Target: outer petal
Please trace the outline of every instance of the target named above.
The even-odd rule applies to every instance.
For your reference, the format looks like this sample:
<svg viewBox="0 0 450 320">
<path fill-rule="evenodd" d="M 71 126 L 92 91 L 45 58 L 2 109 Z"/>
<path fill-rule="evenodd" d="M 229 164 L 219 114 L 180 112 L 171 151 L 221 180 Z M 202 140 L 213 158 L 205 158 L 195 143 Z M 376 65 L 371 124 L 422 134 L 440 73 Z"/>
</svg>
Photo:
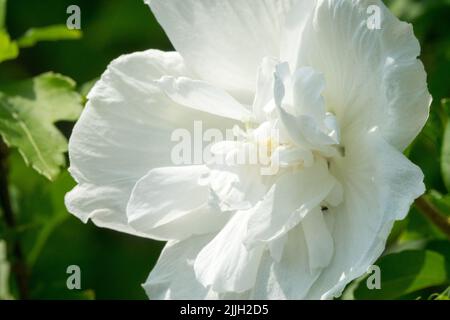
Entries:
<svg viewBox="0 0 450 320">
<path fill-rule="evenodd" d="M 339 295 L 347 283 L 366 272 L 368 267 L 375 262 L 384 249 L 386 239 L 394 221 L 405 217 L 413 201 L 425 191 L 423 183 L 423 175 L 420 169 L 384 140 L 376 130 L 365 135 L 354 132 L 349 132 L 344 137 L 346 148 L 346 156 L 330 167 L 334 173 L 343 184 L 344 192 L 344 202 L 336 208 L 329 208 L 327 220 L 333 216 L 334 226 L 332 234 L 335 246 L 335 253 L 329 267 L 325 269 L 307 298 L 331 298 L 335 295 Z"/>
<path fill-rule="evenodd" d="M 426 87 L 426 75 L 422 63 L 416 59 L 420 52 L 420 46 L 413 33 L 412 26 L 399 20 L 378 0 L 320 0 L 303 31 L 302 40 L 298 53 L 298 58 L 295 67 L 310 66 L 324 74 L 326 79 L 326 88 L 323 94 L 329 111 L 335 113 L 342 129 L 356 122 L 364 123 L 367 129 L 377 126 L 386 140 L 400 150 L 406 147 L 418 133 L 427 120 L 431 98 Z M 368 10 L 370 6 L 380 11 L 381 29 L 369 29 L 366 21 L 372 17 L 373 11 Z"/>
<path fill-rule="evenodd" d="M 146 0 L 156 17 L 163 27 L 176 49 L 186 60 L 188 64 L 201 78 L 222 88 L 236 93 L 250 104 L 255 90 L 256 76 L 257 69 L 264 56 L 279 56 L 281 27 L 286 14 L 291 7 L 292 0 L 282 0 L 278 1 L 268 0 L 251 1 L 231 0 Z"/>
<path fill-rule="evenodd" d="M 288 238 L 280 260 L 276 261 L 267 253 L 263 256 L 255 286 L 251 292 L 250 298 L 254 299 L 305 299 L 309 290 L 321 273 L 320 269 L 310 269 L 310 264 L 307 246 L 302 226 L 298 225 L 288 233 Z"/>
<path fill-rule="evenodd" d="M 234 292 L 218 293 L 208 288 L 205 288 L 196 278 L 193 265 L 196 257 L 201 249 L 212 239 L 213 235 L 205 235 L 201 236 L 197 236 L 181 241 L 169 241 L 162 252 L 155 266 L 143 286 L 150 299 L 178 299 L 189 300 L 212 299 L 238 299 L 240 300 L 249 298 L 249 292 L 238 293 Z"/>
<path fill-rule="evenodd" d="M 194 260 L 200 250 L 211 240 L 212 236 L 197 236 L 181 242 L 175 241 L 171 241 L 167 243 L 156 265 L 153 269 L 143 286 L 150 299 L 200 299 L 217 298 L 218 296 L 208 289 L 202 286 L 200 282 L 196 279 L 193 267 Z"/>
<path fill-rule="evenodd" d="M 205 286 L 211 287 L 214 291 L 221 292 L 234 292 L 241 293 L 253 287 L 263 250 L 262 246 L 250 249 L 246 248 L 243 243 L 246 234 L 247 222 L 250 211 L 238 211 L 212 241 L 202 249 L 196 259 L 194 267 L 196 275 L 199 281 Z"/>
<path fill-rule="evenodd" d="M 216 128 L 232 127 L 234 123 L 222 118 L 177 105 L 166 96 L 154 81 L 166 75 L 179 77 L 188 75 L 182 58 L 176 53 L 165 53 L 153 50 L 121 56 L 109 65 L 108 69 L 89 94 L 89 101 L 80 119 L 76 125 L 69 143 L 70 171 L 78 184 L 66 197 L 66 204 L 69 210 L 85 222 L 90 219 L 99 226 L 106 227 L 125 232 L 142 235 L 127 224 L 126 206 L 132 190 L 137 181 L 151 169 L 156 167 L 173 165 L 171 159 L 171 150 L 175 143 L 171 138 L 173 130 L 179 128 L 192 129 L 194 120 L 202 120 L 205 128 L 209 126 Z"/>
<path fill-rule="evenodd" d="M 153 169 L 136 183 L 127 206 L 128 223 L 136 230 L 158 240 L 183 239 L 195 234 L 204 234 L 217 231 L 227 222 L 228 216 L 208 206 L 209 187 L 200 184 L 201 179 L 209 172 L 206 166 L 165 167 Z"/>
</svg>

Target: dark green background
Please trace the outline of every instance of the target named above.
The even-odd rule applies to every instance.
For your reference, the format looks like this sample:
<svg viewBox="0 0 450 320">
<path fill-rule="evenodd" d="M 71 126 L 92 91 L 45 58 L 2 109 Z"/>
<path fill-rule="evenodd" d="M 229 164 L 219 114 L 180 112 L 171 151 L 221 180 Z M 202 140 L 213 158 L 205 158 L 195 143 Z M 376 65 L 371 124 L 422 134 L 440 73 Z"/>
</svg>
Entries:
<svg viewBox="0 0 450 320">
<path fill-rule="evenodd" d="M 46 218 L 61 214 L 66 216 L 63 222 L 53 229 L 32 269 L 30 291 L 32 298 L 50 298 L 145 299 L 146 295 L 140 285 L 145 281 L 157 258 L 164 243 L 143 239 L 96 227 L 91 224 L 85 225 L 65 211 L 62 196 L 74 185 L 67 173 L 61 176 L 56 183 L 52 186 L 43 178 L 22 164 L 22 160 L 15 154 L 10 161 L 12 172 L 11 181 L 15 187 L 14 198 L 23 232 L 27 255 L 36 242 L 37 234 L 52 218 Z M 30 0 L 10 0 L 8 4 L 7 17 L 7 28 L 13 39 L 18 37 L 31 27 L 37 27 L 55 24 L 65 24 L 67 19 L 66 8 L 73 3 L 81 8 L 83 39 L 75 41 L 43 42 L 32 48 L 22 50 L 18 59 L 1 65 L 0 72 L 0 83 L 5 83 L 30 77 L 50 70 L 72 77 L 80 85 L 99 77 L 110 61 L 122 54 L 153 48 L 172 51 L 172 46 L 147 6 L 140 0 L 105 0 L 101 1 L 47 0 L 38 1 Z M 66 268 L 70 265 L 79 265 L 82 273 L 82 292 L 69 291 L 66 287 Z M 71 124 L 60 124 L 61 128 L 69 135 Z M 53 198 L 54 203 L 50 204 L 48 198 Z"/>
</svg>

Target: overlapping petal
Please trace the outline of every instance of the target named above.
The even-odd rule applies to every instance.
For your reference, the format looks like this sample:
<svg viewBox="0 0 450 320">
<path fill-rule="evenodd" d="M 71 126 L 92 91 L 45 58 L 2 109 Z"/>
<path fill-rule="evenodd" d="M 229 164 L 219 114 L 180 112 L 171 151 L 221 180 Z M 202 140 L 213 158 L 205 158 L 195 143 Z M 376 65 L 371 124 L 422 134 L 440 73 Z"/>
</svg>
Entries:
<svg viewBox="0 0 450 320">
<path fill-rule="evenodd" d="M 66 204 L 69 210 L 85 222 L 89 219 L 100 226 L 143 236 L 149 236 L 135 230 L 128 224 L 126 212 L 127 204 L 136 182 L 154 168 L 172 166 L 171 151 L 176 142 L 171 139 L 174 130 L 180 128 L 193 132 L 193 122 L 201 120 L 205 128 L 211 127 L 219 129 L 232 126 L 234 122 L 205 112 L 201 112 L 175 103 L 160 89 L 156 81 L 165 76 L 189 76 L 180 54 L 150 50 L 120 57 L 109 65 L 108 69 L 89 94 L 89 102 L 74 129 L 69 143 L 70 171 L 78 184 L 66 197 Z"/>
<path fill-rule="evenodd" d="M 252 101 L 255 88 L 256 72 L 263 58 L 267 56 L 279 56 L 280 50 L 280 35 L 285 17 L 292 5 L 292 0 L 273 1 L 269 0 L 251 1 L 229 0 L 146 0 L 158 20 L 163 27 L 177 51 L 185 58 L 189 66 L 203 79 L 211 83 L 234 93 L 236 97 L 248 103 Z"/>
<path fill-rule="evenodd" d="M 344 138 L 346 143 L 346 156 L 335 162 L 331 169 L 334 175 L 342 182 L 344 198 L 342 204 L 335 208 L 329 208 L 328 216 L 333 216 L 334 257 L 329 266 L 323 272 L 308 295 L 309 299 L 331 298 L 340 293 L 348 282 L 366 272 L 368 267 L 374 263 L 384 249 L 387 237 L 394 221 L 404 218 L 414 200 L 424 192 L 423 175 L 420 169 L 409 161 L 402 153 L 386 142 L 379 132 L 375 130 L 365 135 L 360 133 L 356 134 L 359 129 L 352 128 Z"/>
<path fill-rule="evenodd" d="M 287 233 L 290 229 L 294 227 L 323 202 L 336 183 L 334 177 L 329 174 L 326 162 L 318 160 L 313 166 L 301 171 L 294 173 L 287 172 L 274 183 L 270 191 L 266 194 L 249 220 L 248 233 L 246 240 L 249 245 L 260 242 L 269 242 Z"/>
<path fill-rule="evenodd" d="M 209 170 L 206 166 L 199 165 L 195 166 L 165 167 L 153 169 L 136 183 L 128 202 L 127 211 L 128 223 L 136 230 L 156 239 L 162 240 L 185 239 L 192 235 L 205 234 L 219 231 L 225 224 L 229 217 L 208 204 L 209 198 L 209 186 L 201 184 L 202 179 L 209 174 Z"/>
<path fill-rule="evenodd" d="M 246 235 L 247 222 L 252 210 L 236 212 L 223 229 L 217 234 L 215 238 L 202 249 L 197 256 L 195 261 L 194 268 L 198 281 L 206 287 L 209 287 L 216 292 L 225 293 L 223 292 L 240 293 L 245 292 L 253 287 L 259 267 L 261 257 L 264 250 L 264 246 L 258 246 L 251 248 L 247 248 L 244 244 L 244 239 Z"/>
<path fill-rule="evenodd" d="M 260 268 L 255 282 L 255 286 L 249 295 L 253 299 L 305 299 L 310 289 L 321 273 L 320 269 L 311 270 L 309 259 L 308 250 L 302 226 L 300 225 L 291 230 L 286 237 L 284 249 L 281 253 L 281 258 L 277 261 L 268 252 L 264 255 L 261 261 Z"/>
<path fill-rule="evenodd" d="M 420 53 L 420 45 L 414 35 L 411 24 L 399 21 L 380 0 L 359 0 L 355 1 L 339 0 L 320 0 L 303 29 L 303 34 L 294 67 L 311 66 L 325 75 L 326 87 L 323 93 L 328 109 L 336 115 L 342 128 L 356 122 L 365 124 L 366 128 L 379 127 L 381 133 L 389 143 L 401 150 L 407 146 L 421 129 L 427 120 L 431 98 L 427 90 L 426 75 L 422 63 L 417 59 Z M 371 15 L 370 6 L 375 6 L 380 12 L 380 29 L 369 29 L 367 22 Z"/>
<path fill-rule="evenodd" d="M 203 286 L 197 279 L 194 272 L 193 266 L 195 259 L 199 252 L 212 238 L 209 234 L 202 236 L 196 236 L 184 241 L 171 241 L 167 243 L 158 260 L 157 264 L 150 274 L 143 286 L 150 299 L 209 299 L 217 298 L 218 295 Z"/>
</svg>

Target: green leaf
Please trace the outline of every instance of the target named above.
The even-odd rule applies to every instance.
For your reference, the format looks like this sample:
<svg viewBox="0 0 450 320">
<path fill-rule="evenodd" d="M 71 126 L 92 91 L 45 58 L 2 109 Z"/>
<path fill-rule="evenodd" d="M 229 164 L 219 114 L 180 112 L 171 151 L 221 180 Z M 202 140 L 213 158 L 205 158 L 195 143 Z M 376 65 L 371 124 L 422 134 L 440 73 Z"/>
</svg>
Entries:
<svg viewBox="0 0 450 320">
<path fill-rule="evenodd" d="M 41 41 L 46 41 L 69 40 L 75 40 L 81 38 L 82 32 L 78 30 L 72 30 L 68 29 L 66 25 L 55 25 L 39 28 L 34 28 L 30 29 L 21 37 L 17 41 L 19 47 L 23 48 L 32 46 Z"/>
<path fill-rule="evenodd" d="M 52 181 L 60 173 L 60 167 L 65 165 L 65 158 L 64 154 L 67 150 L 67 140 L 54 125 L 55 122 L 64 120 L 73 121 L 77 119 L 82 110 L 81 97 L 75 90 L 75 84 L 73 80 L 58 74 L 46 73 L 35 78 L 11 85 L 6 88 L 0 88 L 0 133 L 9 146 L 17 147 L 26 163 L 31 165 L 34 169 Z"/>
<path fill-rule="evenodd" d="M 446 187 L 449 192 L 450 190 L 450 122 L 447 122 L 445 130 L 444 137 L 441 154 L 441 169 L 444 182 Z M 450 110 L 450 99 L 443 99 L 442 104 L 445 110 Z"/>
<path fill-rule="evenodd" d="M 436 252 L 419 250 L 410 250 L 388 255 L 381 258 L 376 265 L 380 267 L 381 273 L 381 289 L 373 289 L 371 290 L 367 288 L 366 280 L 361 281 L 354 293 L 355 298 L 360 299 L 394 299 L 419 290 L 439 285 L 448 284 L 449 280 L 448 275 L 448 266 L 444 257 Z"/>
<path fill-rule="evenodd" d="M 8 33 L 4 30 L 0 28 L 0 62 L 2 62 L 8 60 L 14 59 L 18 56 L 19 52 L 16 42 L 12 41 L 11 40 Z"/>
</svg>

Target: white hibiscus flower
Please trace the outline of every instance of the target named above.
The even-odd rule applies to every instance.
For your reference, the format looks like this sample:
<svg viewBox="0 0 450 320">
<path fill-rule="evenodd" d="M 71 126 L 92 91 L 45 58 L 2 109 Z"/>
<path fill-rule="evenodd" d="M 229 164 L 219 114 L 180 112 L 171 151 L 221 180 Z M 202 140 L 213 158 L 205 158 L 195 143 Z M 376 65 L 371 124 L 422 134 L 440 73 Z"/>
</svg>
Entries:
<svg viewBox="0 0 450 320">
<path fill-rule="evenodd" d="M 144 287 L 150 298 L 165 299 L 243 298 L 247 299 L 324 299 L 339 295 L 347 283 L 364 273 L 383 251 L 386 239 L 394 221 L 405 217 L 413 200 L 424 192 L 423 175 L 401 152 L 415 138 L 427 119 L 431 100 L 422 63 L 417 58 L 421 50 L 410 25 L 400 21 L 378 0 L 146 0 L 178 52 L 146 51 L 123 56 L 112 62 L 88 96 L 89 101 L 73 132 L 69 146 L 71 164 L 70 172 L 79 184 L 65 197 L 68 209 L 83 221 L 90 219 L 97 225 L 140 236 L 168 241 Z M 238 126 L 244 141 L 217 142 L 211 149 L 225 157 L 248 150 L 248 146 L 269 145 L 272 159 L 278 159 L 280 169 L 273 175 L 262 175 L 258 165 L 215 164 L 174 165 L 170 155 L 174 146 L 171 135 L 178 127 L 193 131 L 194 121 L 202 121 L 203 127 L 224 130 Z M 380 29 L 368 28 L 368 9 L 372 4 L 380 8 Z M 268 133 L 273 127 L 280 131 L 279 141 L 272 141 Z"/>
</svg>

